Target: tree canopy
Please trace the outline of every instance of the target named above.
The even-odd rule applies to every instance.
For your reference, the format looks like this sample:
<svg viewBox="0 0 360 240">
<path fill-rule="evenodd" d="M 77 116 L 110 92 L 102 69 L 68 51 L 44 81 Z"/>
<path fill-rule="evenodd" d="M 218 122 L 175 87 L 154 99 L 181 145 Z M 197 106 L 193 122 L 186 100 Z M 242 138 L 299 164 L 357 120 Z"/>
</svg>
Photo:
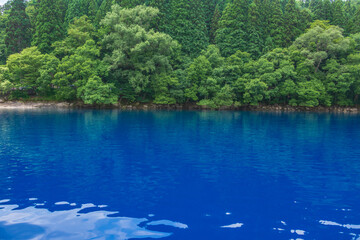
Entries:
<svg viewBox="0 0 360 240">
<path fill-rule="evenodd" d="M 0 7 L 0 98 L 17 99 L 33 97 L 61 101 L 81 101 L 87 104 L 115 104 L 119 102 L 152 102 L 158 104 L 195 104 L 213 107 L 270 104 L 281 104 L 306 107 L 339 105 L 346 106 L 359 104 L 360 82 L 360 8 L 357 2 L 321 0 L 300 1 L 296 0 L 190 0 L 92 0 L 88 1 L 82 0 L 12 0 Z"/>
</svg>

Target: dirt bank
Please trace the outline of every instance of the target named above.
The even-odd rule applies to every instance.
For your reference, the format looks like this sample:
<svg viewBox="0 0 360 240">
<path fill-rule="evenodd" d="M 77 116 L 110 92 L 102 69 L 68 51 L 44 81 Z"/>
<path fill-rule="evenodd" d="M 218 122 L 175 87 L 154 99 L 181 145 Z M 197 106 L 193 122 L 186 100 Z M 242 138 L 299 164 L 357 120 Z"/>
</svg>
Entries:
<svg viewBox="0 0 360 240">
<path fill-rule="evenodd" d="M 203 106 L 199 106 L 195 104 L 176 104 L 172 105 L 144 104 L 140 103 L 128 104 L 104 105 L 87 105 L 81 102 L 52 102 L 10 101 L 0 101 L 0 109 L 38 109 L 45 108 L 49 109 L 53 108 L 84 109 L 110 109 L 133 110 L 210 110 L 210 108 Z M 360 113 L 360 107 L 342 107 L 338 106 L 326 107 L 318 106 L 320 107 L 296 107 L 284 105 L 260 105 L 258 106 L 251 106 L 229 107 L 223 107 L 215 110 L 229 110 L 252 111 L 279 112 L 327 112 L 350 113 Z"/>
</svg>

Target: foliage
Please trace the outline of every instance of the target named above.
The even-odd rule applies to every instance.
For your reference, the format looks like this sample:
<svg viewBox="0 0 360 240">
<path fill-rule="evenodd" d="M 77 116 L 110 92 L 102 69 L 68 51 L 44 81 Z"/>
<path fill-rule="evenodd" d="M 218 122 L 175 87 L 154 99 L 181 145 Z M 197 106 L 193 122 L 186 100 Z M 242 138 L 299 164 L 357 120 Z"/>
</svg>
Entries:
<svg viewBox="0 0 360 240">
<path fill-rule="evenodd" d="M 152 83 L 164 78 L 158 76 L 166 73 L 170 73 L 172 69 L 171 60 L 179 48 L 178 43 L 172 39 L 169 35 L 157 32 L 150 28 L 152 19 L 157 16 L 158 10 L 151 7 L 140 6 L 130 9 L 122 8 L 118 5 L 114 5 L 111 12 L 107 14 L 101 24 L 111 28 L 111 32 L 105 36 L 103 41 L 104 45 L 110 52 L 103 60 L 110 65 L 110 69 L 121 79 L 118 79 L 130 85 L 135 94 L 142 94 L 143 98 L 146 95 L 148 90 L 153 91 L 151 87 L 157 85 Z"/>
<path fill-rule="evenodd" d="M 7 20 L 5 33 L 6 35 L 5 39 L 6 49 L 6 55 L 8 56 L 14 53 L 18 53 L 25 48 L 30 46 L 31 40 L 31 27 L 29 18 L 25 11 L 26 6 L 24 0 L 13 0 L 11 3 L 11 9 Z"/>
<path fill-rule="evenodd" d="M 63 13 L 61 8 L 62 0 L 58 1 L 54 0 L 41 0 L 38 5 L 36 16 L 35 27 L 35 33 L 33 37 L 33 45 L 36 45 L 42 53 L 48 53 L 53 50 L 51 46 L 53 42 L 60 40 L 64 36 L 63 21 Z"/>
<path fill-rule="evenodd" d="M 309 0 L 305 1 L 287 0 L 116 0 L 31 0 L 25 3 L 21 0 L 13 0 L 0 7 L 0 87 L 0 95 L 9 99 L 29 98 L 42 99 L 55 99 L 61 101 L 81 101 L 87 104 L 116 104 L 118 100 L 149 102 L 160 104 L 190 103 L 215 108 L 230 106 L 268 104 L 280 104 L 309 107 L 337 105 L 347 106 L 360 104 L 360 8 L 358 2 L 335 0 Z"/>
</svg>

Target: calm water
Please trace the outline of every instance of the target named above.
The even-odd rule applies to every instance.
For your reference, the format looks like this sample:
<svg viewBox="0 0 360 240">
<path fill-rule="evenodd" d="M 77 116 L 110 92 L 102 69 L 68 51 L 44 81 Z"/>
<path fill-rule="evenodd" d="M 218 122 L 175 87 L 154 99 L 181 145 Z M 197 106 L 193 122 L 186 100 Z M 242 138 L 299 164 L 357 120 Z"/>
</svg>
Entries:
<svg viewBox="0 0 360 240">
<path fill-rule="evenodd" d="M 245 112 L 142 112 L 46 110 L 2 110 L 0 114 L 0 239 L 150 239 L 154 238 L 175 239 L 325 239 L 360 239 L 360 115 L 251 113 Z"/>
</svg>

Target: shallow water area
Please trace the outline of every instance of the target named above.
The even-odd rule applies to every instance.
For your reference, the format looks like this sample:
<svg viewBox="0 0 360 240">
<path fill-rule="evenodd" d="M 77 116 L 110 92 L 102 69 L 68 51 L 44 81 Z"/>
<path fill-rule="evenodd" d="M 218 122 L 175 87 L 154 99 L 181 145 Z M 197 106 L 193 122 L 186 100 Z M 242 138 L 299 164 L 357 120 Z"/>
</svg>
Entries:
<svg viewBox="0 0 360 240">
<path fill-rule="evenodd" d="M 216 239 L 360 239 L 360 114 L 286 113 L 191 111 L 150 111 L 15 109 L 0 110 L 0 239 Z"/>
</svg>

